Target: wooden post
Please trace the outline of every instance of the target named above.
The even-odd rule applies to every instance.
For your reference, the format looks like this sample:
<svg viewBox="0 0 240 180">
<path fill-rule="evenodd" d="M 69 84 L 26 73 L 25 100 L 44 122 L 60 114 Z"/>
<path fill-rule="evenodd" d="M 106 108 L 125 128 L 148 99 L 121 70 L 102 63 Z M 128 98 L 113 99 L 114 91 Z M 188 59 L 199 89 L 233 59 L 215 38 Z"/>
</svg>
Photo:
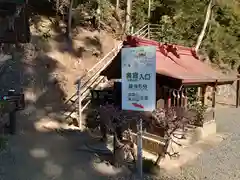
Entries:
<svg viewBox="0 0 240 180">
<path fill-rule="evenodd" d="M 150 24 L 148 24 L 148 39 L 150 39 L 151 38 L 150 33 Z"/>
<path fill-rule="evenodd" d="M 206 101 L 206 91 L 207 87 L 205 84 L 203 87 L 202 85 L 201 92 L 201 101 L 202 105 L 205 105 Z"/>
<path fill-rule="evenodd" d="M 185 86 L 183 93 L 184 97 L 183 102 L 183 107 L 187 108 L 188 104 L 187 90 L 187 89 Z"/>
<path fill-rule="evenodd" d="M 239 65 L 237 72 L 238 70 L 238 76 L 237 77 L 238 79 L 237 80 L 236 95 L 236 108 L 238 108 L 240 104 L 240 67 Z"/>
<path fill-rule="evenodd" d="M 164 108 L 167 109 L 171 107 L 171 90 L 167 89 L 168 90 L 164 91 Z"/>
<path fill-rule="evenodd" d="M 201 97 L 201 87 L 197 87 L 197 97 L 199 97 L 197 98 Z M 198 99 L 198 100 L 199 100 L 200 99 Z"/>
<path fill-rule="evenodd" d="M 167 101 L 168 103 L 168 108 L 172 107 L 171 106 L 171 102 L 172 96 L 171 97 L 172 90 L 169 90 L 168 93 Z"/>
<path fill-rule="evenodd" d="M 212 102 L 213 116 L 214 121 L 215 119 L 215 112 L 216 102 L 216 98 L 217 84 L 217 80 L 213 87 L 212 94 Z"/>
</svg>

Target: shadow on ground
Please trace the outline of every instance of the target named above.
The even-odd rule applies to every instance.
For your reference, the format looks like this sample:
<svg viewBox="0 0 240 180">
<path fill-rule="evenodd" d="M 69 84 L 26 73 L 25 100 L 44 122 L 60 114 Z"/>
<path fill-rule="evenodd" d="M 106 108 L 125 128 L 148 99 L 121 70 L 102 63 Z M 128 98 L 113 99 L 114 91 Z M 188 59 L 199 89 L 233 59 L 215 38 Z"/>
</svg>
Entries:
<svg viewBox="0 0 240 180">
<path fill-rule="evenodd" d="M 24 92 L 26 100 L 26 108 L 17 114 L 17 134 L 8 137 L 8 145 L 6 149 L 0 153 L 0 180 L 24 180 L 29 179 L 40 180 L 55 179 L 64 180 L 69 179 L 73 180 L 78 179 L 108 179 L 108 176 L 115 175 L 116 171 L 109 166 L 96 162 L 99 158 L 96 157 L 95 153 L 80 151 L 79 147 L 84 145 L 87 142 L 91 142 L 92 138 L 85 132 L 80 132 L 77 130 L 64 130 L 60 132 L 56 132 L 55 130 L 46 128 L 49 124 L 61 124 L 62 120 L 62 111 L 68 106 L 65 102 L 65 94 L 53 72 L 55 68 L 62 68 L 55 60 L 45 55 L 39 54 L 31 54 L 25 46 L 24 50 L 19 50 L 19 52 L 14 54 L 14 58 L 4 62 L 6 68 L 0 77 L 1 91 L 2 95 L 10 89 L 14 89 L 19 92 Z"/>
</svg>

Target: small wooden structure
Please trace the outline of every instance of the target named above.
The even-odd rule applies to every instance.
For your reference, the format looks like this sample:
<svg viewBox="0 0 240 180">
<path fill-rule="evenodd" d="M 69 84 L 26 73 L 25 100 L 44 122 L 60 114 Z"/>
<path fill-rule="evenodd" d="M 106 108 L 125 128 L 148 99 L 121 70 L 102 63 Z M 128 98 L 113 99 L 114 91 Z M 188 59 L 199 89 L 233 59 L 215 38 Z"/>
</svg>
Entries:
<svg viewBox="0 0 240 180">
<path fill-rule="evenodd" d="M 231 84 L 238 78 L 234 77 L 229 77 L 215 70 L 200 60 L 196 54 L 194 48 L 190 48 L 176 45 L 167 44 L 163 44 L 155 41 L 134 36 L 128 36 L 124 43 L 124 47 L 155 46 L 157 51 L 156 54 L 156 78 L 157 82 L 156 87 L 157 96 L 156 103 L 157 108 L 169 109 L 172 107 L 187 107 L 188 101 L 186 89 L 192 87 L 197 87 L 201 89 L 198 95 L 203 105 L 206 104 L 207 97 L 206 94 L 206 90 L 208 86 L 212 87 L 212 98 L 211 96 L 212 103 L 204 117 L 206 121 L 211 122 L 215 120 L 216 92 L 217 85 Z M 145 150 L 152 153 L 158 154 L 157 163 L 164 152 L 168 149 L 168 143 L 164 137 L 164 133 L 160 132 L 163 131 L 155 128 L 154 132 L 145 133 L 143 137 L 143 145 Z M 101 74 L 109 79 L 121 79 L 121 53 L 120 51 L 112 62 Z M 201 131 L 208 131 L 209 128 L 215 128 L 215 121 L 214 124 L 208 123 L 207 125 L 203 125 Z M 121 91 L 118 91 L 116 97 L 121 97 Z M 206 132 L 205 135 L 211 134 L 211 132 Z M 118 82 L 119 86 L 122 84 Z M 119 105 L 121 105 L 120 101 Z"/>
<path fill-rule="evenodd" d="M 134 36 L 128 36 L 124 42 L 124 47 L 152 46 L 156 46 L 157 52 L 156 57 L 157 57 L 156 61 L 157 67 L 156 66 L 157 85 L 156 83 L 157 100 L 156 98 L 157 107 L 162 108 L 169 108 L 173 106 L 187 106 L 187 101 L 186 88 L 193 87 L 199 87 L 201 90 L 199 95 L 201 100 L 204 105 L 206 101 L 206 87 L 211 86 L 213 90 L 212 93 L 212 110 L 211 112 L 214 120 L 215 116 L 214 110 L 216 103 L 215 99 L 216 93 L 216 89 L 218 85 L 228 84 L 232 84 L 238 77 L 233 77 L 227 76 L 215 70 L 200 60 L 199 59 L 194 50 L 194 48 L 190 48 L 176 45 L 168 44 L 164 44 L 151 40 Z M 121 79 L 121 53 L 120 51 L 113 61 L 101 74 L 105 76 L 109 79 Z"/>
</svg>

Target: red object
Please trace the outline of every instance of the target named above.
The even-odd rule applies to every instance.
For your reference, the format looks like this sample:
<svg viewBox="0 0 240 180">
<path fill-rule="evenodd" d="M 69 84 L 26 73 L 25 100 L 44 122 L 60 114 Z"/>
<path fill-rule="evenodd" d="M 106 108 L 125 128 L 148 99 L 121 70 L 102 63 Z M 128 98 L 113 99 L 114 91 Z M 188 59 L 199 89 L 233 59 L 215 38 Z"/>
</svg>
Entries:
<svg viewBox="0 0 240 180">
<path fill-rule="evenodd" d="M 214 70 L 211 66 L 199 60 L 197 55 L 194 49 L 192 48 L 169 44 L 164 44 L 151 40 L 133 36 L 128 36 L 124 43 L 124 47 L 130 47 L 151 46 L 155 46 L 157 51 L 156 54 L 156 74 L 162 75 L 179 80 L 180 80 L 182 84 L 191 84 L 195 85 L 202 84 L 211 84 L 216 82 L 216 80 L 218 84 L 230 84 L 234 82 L 238 77 L 231 77 L 223 74 L 219 71 Z M 121 79 L 121 52 L 119 52 L 115 58 L 111 63 L 101 74 L 101 75 L 105 76 L 109 79 Z"/>
<path fill-rule="evenodd" d="M 144 109 L 144 106 L 140 104 L 134 103 L 132 103 L 133 106 L 139 108 Z"/>
<path fill-rule="evenodd" d="M 202 83 L 209 83 L 218 81 L 220 83 L 231 83 L 236 80 L 236 77 L 230 77 L 225 75 L 220 72 L 215 70 L 205 63 L 199 60 L 194 49 L 177 45 L 168 44 L 164 44 L 151 40 L 133 36 L 127 36 L 127 42 L 131 47 L 148 46 L 156 46 L 157 53 L 156 54 L 157 61 L 156 62 L 156 73 L 172 77 L 178 79 L 182 80 L 182 83 L 186 84 L 197 83 L 195 82 Z"/>
</svg>

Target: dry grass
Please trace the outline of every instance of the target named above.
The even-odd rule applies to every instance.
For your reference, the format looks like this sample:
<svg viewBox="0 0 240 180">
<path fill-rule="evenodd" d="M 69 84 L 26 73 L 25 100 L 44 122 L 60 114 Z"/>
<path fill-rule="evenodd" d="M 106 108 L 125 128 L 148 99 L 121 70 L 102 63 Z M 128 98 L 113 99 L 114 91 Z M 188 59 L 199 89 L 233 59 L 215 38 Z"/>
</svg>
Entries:
<svg viewBox="0 0 240 180">
<path fill-rule="evenodd" d="M 46 18 L 42 18 L 38 19 L 36 24 L 31 27 L 32 37 L 32 43 L 38 47 L 38 54 L 42 54 L 47 56 L 55 60 L 58 65 L 51 74 L 59 81 L 61 87 L 68 96 L 72 95 L 75 92 L 76 88 L 74 84 L 77 79 L 85 73 L 95 64 L 106 54 L 113 48 L 117 45 L 117 41 L 113 37 L 113 35 L 107 32 L 103 31 L 100 32 L 96 31 L 91 31 L 81 28 L 75 28 L 74 36 L 71 42 L 67 42 L 61 33 L 48 29 L 52 29 L 52 21 Z M 47 39 L 43 39 L 43 34 L 48 34 Z M 40 56 L 39 60 L 41 60 L 41 55 Z"/>
</svg>

